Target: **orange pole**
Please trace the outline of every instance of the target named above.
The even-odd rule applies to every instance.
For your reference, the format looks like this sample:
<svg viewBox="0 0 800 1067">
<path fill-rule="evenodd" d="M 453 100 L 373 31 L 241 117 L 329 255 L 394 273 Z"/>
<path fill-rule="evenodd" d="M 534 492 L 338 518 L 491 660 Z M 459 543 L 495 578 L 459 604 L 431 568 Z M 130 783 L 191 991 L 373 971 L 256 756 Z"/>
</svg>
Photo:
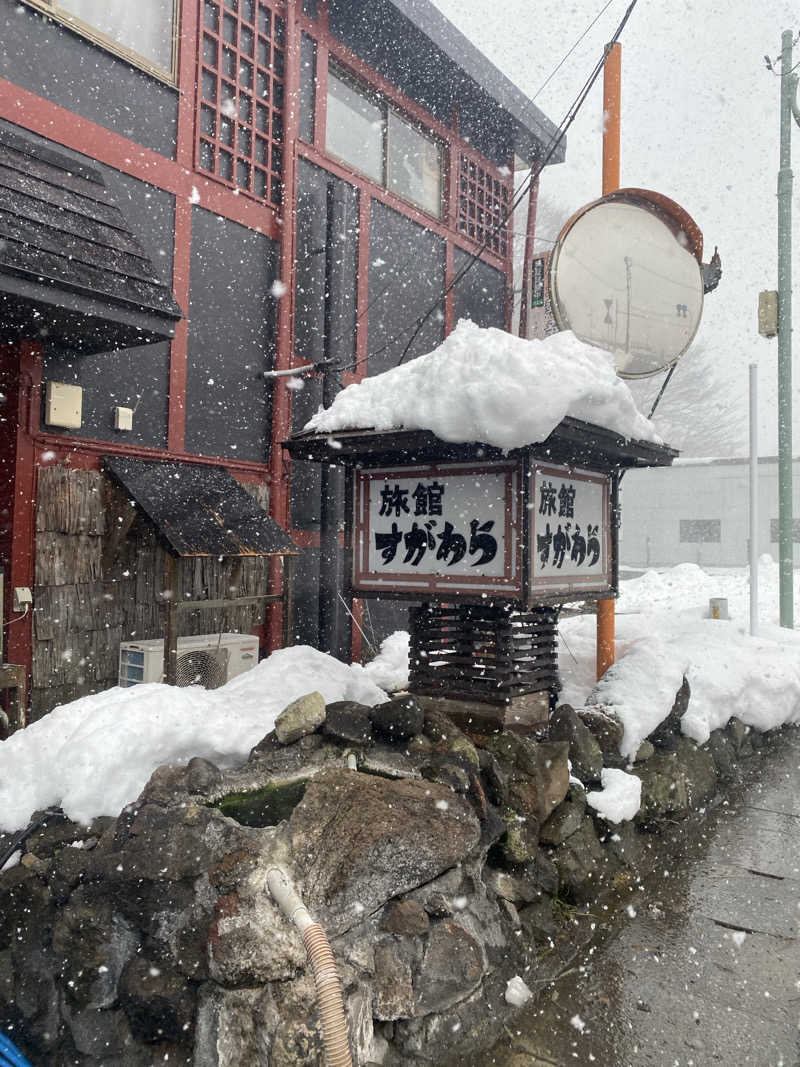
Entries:
<svg viewBox="0 0 800 1067">
<path fill-rule="evenodd" d="M 621 104 L 621 44 L 617 42 L 607 48 L 604 70 L 603 95 L 603 151 L 602 174 L 602 194 L 606 195 L 620 188 Z"/>
<path fill-rule="evenodd" d="M 603 97 L 603 119 L 602 192 L 604 196 L 620 188 L 621 104 L 621 44 L 617 42 L 607 48 L 604 70 Z M 596 676 L 598 681 L 615 661 L 615 599 L 604 599 L 597 602 L 596 627 Z"/>
</svg>

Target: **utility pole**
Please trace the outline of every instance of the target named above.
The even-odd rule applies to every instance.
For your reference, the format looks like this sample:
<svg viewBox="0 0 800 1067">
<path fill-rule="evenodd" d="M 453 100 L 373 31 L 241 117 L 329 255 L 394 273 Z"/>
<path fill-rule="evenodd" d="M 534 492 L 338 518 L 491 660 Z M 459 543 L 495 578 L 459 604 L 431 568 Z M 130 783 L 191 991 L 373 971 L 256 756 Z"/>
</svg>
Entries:
<svg viewBox="0 0 800 1067">
<path fill-rule="evenodd" d="M 796 99 L 798 78 L 792 71 L 793 35 L 791 29 L 782 33 L 780 120 L 780 165 L 777 190 L 778 208 L 778 426 L 779 584 L 780 626 L 793 629 L 793 515 L 792 486 L 792 295 L 791 263 L 792 221 L 791 117 L 800 124 Z"/>
<path fill-rule="evenodd" d="M 617 42 L 607 46 L 604 70 L 604 82 L 603 105 L 604 112 L 602 174 L 602 192 L 604 196 L 620 188 L 621 114 L 621 45 Z M 598 599 L 596 607 L 596 676 L 599 680 L 615 661 L 615 599 Z M 628 327 L 630 307 L 630 287 L 628 297 Z M 626 263 L 629 280 L 631 267 Z M 616 522 L 616 514 L 611 519 Z"/>
</svg>

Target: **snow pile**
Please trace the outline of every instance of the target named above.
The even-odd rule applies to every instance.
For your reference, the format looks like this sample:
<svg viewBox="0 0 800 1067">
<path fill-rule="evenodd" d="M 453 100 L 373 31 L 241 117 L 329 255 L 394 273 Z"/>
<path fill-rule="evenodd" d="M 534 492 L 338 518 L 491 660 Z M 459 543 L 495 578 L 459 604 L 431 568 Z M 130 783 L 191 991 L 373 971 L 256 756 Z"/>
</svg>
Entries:
<svg viewBox="0 0 800 1067">
<path fill-rule="evenodd" d="M 587 803 L 609 822 L 617 823 L 633 819 L 641 805 L 641 779 L 620 769 L 604 768 L 601 772 L 601 790 L 587 792 L 586 797 Z"/>
<path fill-rule="evenodd" d="M 686 658 L 676 658 L 676 649 L 656 634 L 649 634 L 631 646 L 597 684 L 587 699 L 587 704 L 600 704 L 612 711 L 622 722 L 625 728 L 625 735 L 620 749 L 622 755 L 632 760 L 641 743 L 669 714 L 689 666 Z"/>
<path fill-rule="evenodd" d="M 682 564 L 662 572 L 649 571 L 637 579 L 622 582 L 616 620 L 617 663 L 595 687 L 594 678 L 596 627 L 594 615 L 565 620 L 561 625 L 560 666 L 565 684 L 560 698 L 578 708 L 588 701 L 606 706 L 622 720 L 625 731 L 620 753 L 631 759 L 641 743 L 669 713 L 685 673 L 691 689 L 690 704 L 681 724 L 684 733 L 702 745 L 712 730 L 725 726 L 732 715 L 761 732 L 786 723 L 800 722 L 800 633 L 778 627 L 778 567 L 767 555 L 759 563 L 760 636 L 749 635 L 749 581 L 747 568 L 733 568 L 707 572 L 692 564 Z M 711 596 L 728 598 L 730 621 L 709 619 L 707 602 Z M 795 601 L 800 593 L 800 572 L 795 572 Z"/>
<path fill-rule="evenodd" d="M 373 683 L 389 693 L 405 690 L 408 686 L 409 674 L 409 634 L 405 631 L 396 631 L 381 642 L 379 655 L 363 668 L 364 673 Z"/>
<path fill-rule="evenodd" d="M 652 424 L 639 413 L 627 384 L 617 376 L 611 354 L 580 341 L 568 331 L 540 340 L 525 340 L 495 328 L 484 328 L 464 319 L 436 350 L 341 391 L 330 408 L 317 413 L 304 429 L 324 433 L 347 429 L 426 429 L 448 442 L 481 442 L 508 450 L 545 440 L 566 415 L 611 430 L 627 438 L 659 441 Z"/>
<path fill-rule="evenodd" d="M 505 999 L 508 1004 L 515 1007 L 521 1007 L 531 998 L 533 994 L 521 977 L 517 975 L 511 978 L 507 983 L 505 994 Z"/>
<path fill-rule="evenodd" d="M 360 666 L 349 666 L 305 645 L 277 651 L 256 667 L 214 691 L 198 687 L 174 688 L 155 683 L 114 689 L 66 704 L 0 743 L 0 830 L 12 831 L 26 826 L 33 811 L 59 804 L 70 818 L 86 823 L 97 815 L 115 815 L 138 796 L 153 771 L 163 763 L 184 763 L 199 755 L 225 768 L 244 761 L 252 748 L 273 728 L 275 719 L 287 704 L 310 691 L 318 690 L 328 703 L 348 699 L 372 706 L 388 699 Z"/>
</svg>

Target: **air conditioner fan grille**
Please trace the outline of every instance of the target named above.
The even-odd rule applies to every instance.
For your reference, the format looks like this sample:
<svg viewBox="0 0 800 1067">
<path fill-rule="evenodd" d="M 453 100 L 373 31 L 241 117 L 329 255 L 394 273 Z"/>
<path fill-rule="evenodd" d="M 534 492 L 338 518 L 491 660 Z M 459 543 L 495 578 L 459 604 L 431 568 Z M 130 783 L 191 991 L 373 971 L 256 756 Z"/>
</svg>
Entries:
<svg viewBox="0 0 800 1067">
<path fill-rule="evenodd" d="M 227 681 L 228 659 L 228 650 L 224 648 L 194 650 L 183 654 L 178 657 L 177 663 L 176 686 L 181 687 L 198 684 L 207 689 L 215 689 L 223 685 Z"/>
</svg>

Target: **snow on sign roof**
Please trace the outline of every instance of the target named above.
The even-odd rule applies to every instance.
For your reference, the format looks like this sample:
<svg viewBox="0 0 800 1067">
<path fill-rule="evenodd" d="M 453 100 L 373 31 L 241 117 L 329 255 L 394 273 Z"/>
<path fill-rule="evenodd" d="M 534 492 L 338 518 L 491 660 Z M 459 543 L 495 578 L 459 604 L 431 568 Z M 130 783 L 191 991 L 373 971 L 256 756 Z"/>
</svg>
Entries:
<svg viewBox="0 0 800 1067">
<path fill-rule="evenodd" d="M 542 341 L 521 339 L 497 328 L 483 328 L 463 319 L 443 343 L 430 353 L 344 389 L 329 408 L 314 415 L 304 430 L 319 433 L 359 429 L 426 429 L 447 442 L 478 442 L 504 449 L 514 449 L 544 441 L 566 416 L 616 432 L 627 439 L 661 443 L 651 422 L 638 411 L 627 384 L 616 375 L 611 354 L 578 340 L 571 332 L 561 332 Z"/>
</svg>

